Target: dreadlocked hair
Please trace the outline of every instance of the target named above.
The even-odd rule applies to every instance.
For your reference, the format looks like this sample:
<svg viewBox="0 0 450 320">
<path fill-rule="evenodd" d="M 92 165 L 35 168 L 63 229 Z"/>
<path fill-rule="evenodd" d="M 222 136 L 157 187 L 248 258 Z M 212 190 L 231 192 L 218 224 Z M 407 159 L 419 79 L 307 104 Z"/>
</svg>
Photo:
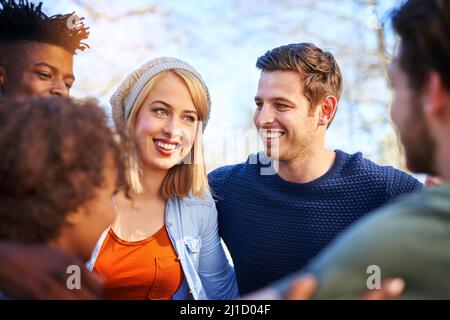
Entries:
<svg viewBox="0 0 450 320">
<path fill-rule="evenodd" d="M 89 28 L 85 26 L 83 22 L 84 18 L 77 18 L 73 12 L 68 14 L 60 14 L 49 17 L 42 11 L 42 1 L 37 6 L 27 0 L 0 0 L 1 7 L 0 12 L 0 46 L 14 43 L 26 41 L 45 43 L 55 45 L 64 49 L 73 54 L 78 50 L 83 51 L 90 46 L 80 41 L 88 38 L 89 32 Z"/>
</svg>

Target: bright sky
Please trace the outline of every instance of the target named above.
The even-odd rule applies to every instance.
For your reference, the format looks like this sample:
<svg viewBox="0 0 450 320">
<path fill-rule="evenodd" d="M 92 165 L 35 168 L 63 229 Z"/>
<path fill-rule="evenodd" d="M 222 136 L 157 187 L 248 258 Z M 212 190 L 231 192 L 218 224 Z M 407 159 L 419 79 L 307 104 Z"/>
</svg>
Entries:
<svg viewBox="0 0 450 320">
<path fill-rule="evenodd" d="M 251 120 L 259 73 L 255 66 L 256 59 L 266 51 L 280 45 L 297 42 L 311 42 L 333 53 L 341 67 L 344 77 L 344 92 L 335 121 L 329 130 L 327 140 L 328 146 L 351 152 L 362 150 L 364 155 L 378 161 L 377 139 L 392 132 L 392 127 L 384 125 L 377 125 L 376 119 L 387 116 L 385 107 L 390 95 L 382 74 L 362 74 L 358 65 L 377 62 L 373 53 L 376 44 L 372 20 L 375 11 L 370 7 L 351 0 L 287 0 L 281 1 L 259 0 L 194 0 L 138 1 L 102 0 L 88 1 L 98 16 L 94 18 L 83 1 L 71 0 L 44 0 L 44 10 L 51 14 L 75 11 L 79 15 L 88 17 L 87 23 L 91 28 L 91 35 L 88 41 L 91 49 L 78 55 L 75 62 L 76 82 L 73 91 L 74 95 L 80 97 L 88 95 L 97 97 L 108 111 L 109 97 L 124 77 L 131 71 L 152 58 L 165 55 L 179 57 L 191 63 L 202 75 L 209 87 L 213 103 L 211 119 L 206 130 L 204 139 L 206 152 L 212 163 L 209 168 L 245 160 L 248 150 L 239 150 L 238 145 L 246 135 L 251 136 Z M 384 17 L 387 11 L 398 5 L 401 1 L 385 0 L 380 2 L 379 14 Z M 230 136 L 236 142 L 226 150 L 220 141 L 230 141 Z M 138 10 L 153 8 L 153 12 L 143 15 L 132 13 Z M 364 119 L 368 124 L 370 131 L 359 123 Z M 393 36 L 388 32 L 390 43 Z M 127 12 L 131 14 L 121 18 Z"/>
</svg>

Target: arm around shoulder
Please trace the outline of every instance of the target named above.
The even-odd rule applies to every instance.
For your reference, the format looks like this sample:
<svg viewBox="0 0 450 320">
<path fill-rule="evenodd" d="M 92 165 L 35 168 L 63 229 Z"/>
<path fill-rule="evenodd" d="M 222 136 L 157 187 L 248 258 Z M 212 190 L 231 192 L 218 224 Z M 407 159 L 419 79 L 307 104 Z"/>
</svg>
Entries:
<svg viewBox="0 0 450 320">
<path fill-rule="evenodd" d="M 401 196 L 419 191 L 421 191 L 423 187 L 422 183 L 412 176 L 406 173 L 396 169 L 392 169 L 389 175 L 388 189 L 387 190 L 388 196 L 388 200 L 392 200 L 400 197 Z"/>
<path fill-rule="evenodd" d="M 212 197 L 210 195 L 206 198 L 209 203 L 208 217 L 205 219 L 205 223 L 202 229 L 202 236 L 199 265 L 199 275 L 201 279 L 207 295 L 209 299 L 225 300 L 230 299 L 236 299 L 239 295 L 234 269 L 231 265 L 226 255 L 218 233 L 218 226 L 217 211 Z"/>
</svg>

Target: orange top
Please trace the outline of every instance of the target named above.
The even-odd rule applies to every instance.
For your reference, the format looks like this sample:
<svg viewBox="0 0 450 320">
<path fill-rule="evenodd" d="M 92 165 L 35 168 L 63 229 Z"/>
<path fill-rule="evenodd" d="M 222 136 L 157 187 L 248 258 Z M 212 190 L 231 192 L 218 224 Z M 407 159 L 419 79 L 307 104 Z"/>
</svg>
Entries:
<svg viewBox="0 0 450 320">
<path fill-rule="evenodd" d="M 111 228 L 105 238 L 94 266 L 94 270 L 101 275 L 105 282 L 105 299 L 129 299 L 138 300 L 149 299 L 166 300 L 171 299 L 173 295 L 179 288 L 183 279 L 183 271 L 179 260 L 171 242 L 165 226 L 163 226 L 158 232 L 146 239 L 134 242 L 125 241 L 119 238 Z"/>
</svg>

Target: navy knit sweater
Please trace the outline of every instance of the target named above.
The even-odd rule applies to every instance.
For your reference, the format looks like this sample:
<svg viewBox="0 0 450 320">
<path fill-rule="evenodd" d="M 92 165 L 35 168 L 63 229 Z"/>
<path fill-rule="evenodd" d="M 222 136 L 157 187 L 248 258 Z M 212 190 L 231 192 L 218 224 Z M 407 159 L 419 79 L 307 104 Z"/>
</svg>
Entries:
<svg viewBox="0 0 450 320">
<path fill-rule="evenodd" d="M 323 248 L 358 218 L 402 194 L 422 189 L 422 184 L 411 176 L 391 167 L 380 166 L 362 157 L 361 153 L 350 155 L 337 149 L 335 163 L 327 173 L 315 180 L 307 183 L 291 183 L 284 180 L 277 175 L 260 175 L 262 164 L 252 164 L 248 159 L 245 163 L 219 168 L 209 174 L 209 181 L 216 199 L 219 216 L 219 232 L 230 252 L 234 263 L 240 294 L 245 294 L 265 286 L 271 282 L 301 268 Z"/>
</svg>

